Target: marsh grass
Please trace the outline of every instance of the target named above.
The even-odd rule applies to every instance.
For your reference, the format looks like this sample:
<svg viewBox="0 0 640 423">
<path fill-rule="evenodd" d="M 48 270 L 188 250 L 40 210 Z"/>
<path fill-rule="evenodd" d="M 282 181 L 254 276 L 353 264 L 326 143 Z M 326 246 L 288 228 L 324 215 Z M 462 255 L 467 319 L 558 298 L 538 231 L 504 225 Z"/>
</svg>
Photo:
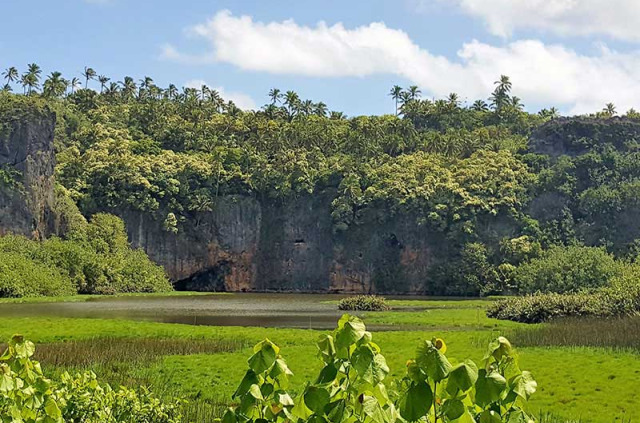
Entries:
<svg viewBox="0 0 640 423">
<path fill-rule="evenodd" d="M 640 351 L 640 317 L 629 317 L 627 318 L 599 318 L 565 319 L 532 328 L 521 327 L 513 329 L 509 337 L 516 344 L 523 347 L 555 347 L 559 346 L 578 347 L 596 347 Z"/>
<path fill-rule="evenodd" d="M 118 363 L 137 364 L 141 363 L 147 364 L 160 357 L 170 355 L 210 354 L 236 351 L 246 346 L 246 341 L 239 339 L 213 339 L 201 340 L 170 338 L 98 338 L 94 339 L 39 344 L 36 350 L 35 358 L 45 366 L 68 367 L 72 368 L 93 367 Z"/>
</svg>

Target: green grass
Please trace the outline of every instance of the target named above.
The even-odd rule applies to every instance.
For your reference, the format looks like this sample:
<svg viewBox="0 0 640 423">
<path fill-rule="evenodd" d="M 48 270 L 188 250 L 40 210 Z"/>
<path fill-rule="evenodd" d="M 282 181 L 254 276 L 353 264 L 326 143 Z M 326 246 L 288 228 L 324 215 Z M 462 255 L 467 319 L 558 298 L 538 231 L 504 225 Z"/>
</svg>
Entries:
<svg viewBox="0 0 640 423">
<path fill-rule="evenodd" d="M 482 308 L 457 308 L 450 307 L 446 308 L 435 308 L 418 311 L 402 311 L 372 312 L 361 315 L 369 324 L 373 324 L 395 326 L 400 326 L 404 328 L 415 328 L 419 329 L 430 328 L 437 328 L 441 330 L 481 329 L 494 330 L 512 328 L 518 326 L 518 323 L 488 318 Z"/>
<path fill-rule="evenodd" d="M 148 350 L 143 361 L 132 360 L 118 347 L 105 348 L 105 354 L 120 356 L 118 360 L 105 362 L 96 349 L 92 349 L 94 368 L 108 379 L 140 384 L 151 384 L 156 390 L 195 399 L 192 406 L 203 408 L 202 415 L 213 415 L 220 408 L 210 405 L 225 403 L 246 369 L 246 361 L 251 352 L 250 346 L 267 337 L 282 347 L 281 352 L 294 372 L 291 389 L 297 392 L 306 380 L 314 378 L 321 364 L 317 358 L 314 344 L 320 332 L 313 330 L 283 329 L 248 327 L 210 327 L 123 320 L 32 317 L 16 318 L 0 319 L 0 339 L 6 339 L 17 331 L 39 343 L 45 343 L 49 356 L 69 356 L 56 361 L 57 367 L 45 364 L 52 359 L 43 360 L 47 372 L 65 367 L 65 360 L 72 362 L 73 355 L 81 355 L 83 340 L 108 339 L 110 343 L 129 345 Z M 539 384 L 539 391 L 531 399 L 530 410 L 537 413 L 539 409 L 567 419 L 598 423 L 640 421 L 640 396 L 637 383 L 640 378 L 640 357 L 635 350 L 615 351 L 610 348 L 554 346 L 546 335 L 538 348 L 535 337 L 518 349 L 522 368 L 532 371 Z M 391 369 L 391 380 L 404 374 L 406 360 L 413 357 L 418 341 L 436 336 L 444 338 L 448 345 L 448 355 L 453 358 L 471 358 L 480 363 L 487 342 L 498 334 L 515 335 L 549 329 L 549 325 L 530 326 L 486 318 L 482 308 L 485 300 L 459 301 L 440 301 L 411 300 L 398 302 L 396 311 L 362 314 L 366 323 L 384 326 L 395 330 L 374 332 L 374 341 L 380 345 Z M 181 340 L 186 340 L 194 344 L 186 347 Z M 66 341 L 68 346 L 51 344 Z"/>
</svg>

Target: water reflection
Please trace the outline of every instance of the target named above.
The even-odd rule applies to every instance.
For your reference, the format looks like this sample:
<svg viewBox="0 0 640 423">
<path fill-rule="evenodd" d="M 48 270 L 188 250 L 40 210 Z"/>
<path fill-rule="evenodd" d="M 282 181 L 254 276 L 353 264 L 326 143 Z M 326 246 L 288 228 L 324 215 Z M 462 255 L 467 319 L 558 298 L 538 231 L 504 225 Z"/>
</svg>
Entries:
<svg viewBox="0 0 640 423">
<path fill-rule="evenodd" d="M 38 303 L 30 304 L 0 304 L 0 317 L 7 316 L 19 317 L 40 316 L 74 317 L 79 318 L 117 318 L 197 325 L 228 326 L 248 326 L 327 329 L 334 327 L 341 313 L 334 304 L 328 302 L 337 300 L 342 297 L 335 295 L 305 294 L 262 294 L 244 293 L 242 294 L 219 294 L 196 296 L 142 297 L 93 298 L 85 302 Z"/>
</svg>

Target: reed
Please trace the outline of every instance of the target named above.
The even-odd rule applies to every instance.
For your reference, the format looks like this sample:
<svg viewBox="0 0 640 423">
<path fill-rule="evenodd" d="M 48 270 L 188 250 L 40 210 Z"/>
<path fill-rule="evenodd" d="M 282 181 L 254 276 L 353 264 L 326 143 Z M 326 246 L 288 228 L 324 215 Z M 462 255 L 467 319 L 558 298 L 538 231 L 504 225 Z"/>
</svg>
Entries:
<svg viewBox="0 0 640 423">
<path fill-rule="evenodd" d="M 233 352 L 246 346 L 246 341 L 239 339 L 219 339 L 199 340 L 172 338 L 107 338 L 38 344 L 35 358 L 46 366 L 78 368 L 91 367 L 119 363 L 133 364 L 148 363 L 160 357 L 170 355 L 213 354 L 223 352 Z"/>
<path fill-rule="evenodd" d="M 518 328 L 513 330 L 509 336 L 517 345 L 535 347 L 555 347 L 559 346 L 578 347 L 598 347 L 616 349 L 632 350 L 640 352 L 640 317 L 626 317 L 624 318 L 600 318 L 564 319 L 533 328 Z"/>
</svg>

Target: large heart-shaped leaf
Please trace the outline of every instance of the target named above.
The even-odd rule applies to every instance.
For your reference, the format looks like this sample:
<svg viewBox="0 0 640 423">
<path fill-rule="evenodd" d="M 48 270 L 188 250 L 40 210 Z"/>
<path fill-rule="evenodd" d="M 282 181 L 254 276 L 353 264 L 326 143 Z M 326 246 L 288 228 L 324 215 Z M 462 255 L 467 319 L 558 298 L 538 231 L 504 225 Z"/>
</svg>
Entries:
<svg viewBox="0 0 640 423">
<path fill-rule="evenodd" d="M 402 395 L 399 401 L 399 412 L 402 417 L 409 422 L 413 422 L 417 421 L 426 415 L 432 407 L 433 397 L 432 390 L 426 382 L 421 382 L 419 383 L 412 383 L 408 390 Z"/>
<path fill-rule="evenodd" d="M 304 401 L 307 407 L 316 414 L 323 415 L 325 406 L 329 403 L 330 397 L 329 391 L 323 388 L 311 386 L 307 388 L 307 389 L 304 395 Z"/>
<path fill-rule="evenodd" d="M 532 394 L 536 391 L 537 387 L 537 383 L 534 379 L 531 373 L 527 371 L 523 371 L 520 375 L 518 375 L 511 379 L 510 385 L 512 390 L 519 396 L 526 400 L 528 400 Z"/>
<path fill-rule="evenodd" d="M 452 366 L 445 356 L 441 353 L 431 341 L 424 341 L 418 348 L 416 362 L 432 381 L 438 382 L 446 378 L 451 370 Z"/>
<path fill-rule="evenodd" d="M 478 378 L 478 369 L 474 362 L 470 360 L 466 360 L 465 362 L 459 364 L 452 369 L 447 380 L 447 392 L 452 395 L 456 395 L 457 391 L 465 392 L 474 386 Z"/>
<path fill-rule="evenodd" d="M 475 385 L 476 391 L 475 397 L 478 404 L 483 407 L 500 399 L 507 384 L 506 378 L 494 371 L 488 372 L 484 369 L 479 371 L 478 378 Z"/>
</svg>

